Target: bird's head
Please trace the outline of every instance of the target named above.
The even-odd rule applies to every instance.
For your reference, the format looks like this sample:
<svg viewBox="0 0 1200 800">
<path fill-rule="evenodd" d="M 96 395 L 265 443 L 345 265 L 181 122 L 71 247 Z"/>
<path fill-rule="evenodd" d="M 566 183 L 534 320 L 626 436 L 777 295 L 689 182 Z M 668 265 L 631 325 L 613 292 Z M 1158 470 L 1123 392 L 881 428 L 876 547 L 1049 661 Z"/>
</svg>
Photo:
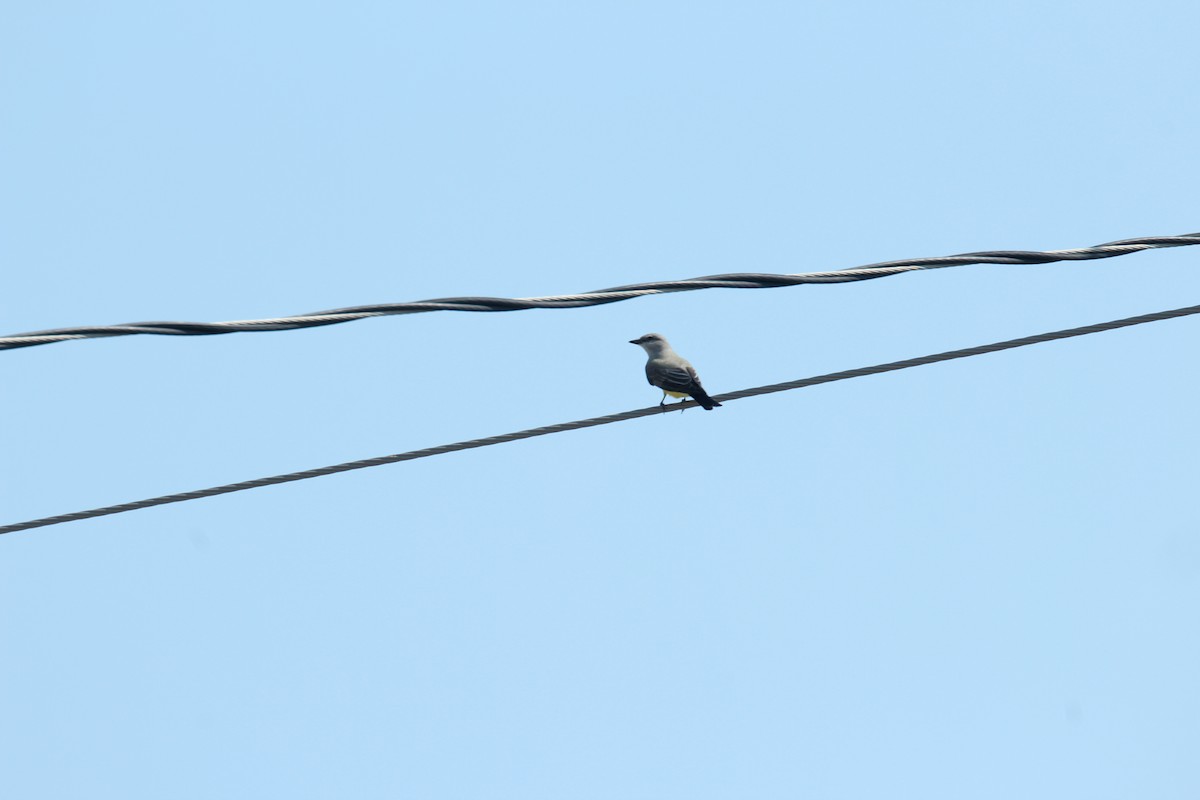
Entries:
<svg viewBox="0 0 1200 800">
<path fill-rule="evenodd" d="M 640 346 L 652 357 L 658 356 L 670 348 L 670 345 L 662 335 L 655 333 L 649 333 L 629 342 Z"/>
</svg>

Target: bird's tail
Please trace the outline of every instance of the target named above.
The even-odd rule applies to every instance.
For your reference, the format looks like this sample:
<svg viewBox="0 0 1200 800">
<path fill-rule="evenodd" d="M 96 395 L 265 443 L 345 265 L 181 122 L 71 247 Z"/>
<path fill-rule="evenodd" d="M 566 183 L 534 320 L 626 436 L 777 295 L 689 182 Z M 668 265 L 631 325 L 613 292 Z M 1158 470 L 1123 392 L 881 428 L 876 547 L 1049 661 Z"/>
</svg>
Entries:
<svg viewBox="0 0 1200 800">
<path fill-rule="evenodd" d="M 692 398 L 702 406 L 706 410 L 711 410 L 715 407 L 721 406 L 722 404 L 714 400 L 705 392 L 703 388 L 696 386 L 690 393 Z"/>
</svg>

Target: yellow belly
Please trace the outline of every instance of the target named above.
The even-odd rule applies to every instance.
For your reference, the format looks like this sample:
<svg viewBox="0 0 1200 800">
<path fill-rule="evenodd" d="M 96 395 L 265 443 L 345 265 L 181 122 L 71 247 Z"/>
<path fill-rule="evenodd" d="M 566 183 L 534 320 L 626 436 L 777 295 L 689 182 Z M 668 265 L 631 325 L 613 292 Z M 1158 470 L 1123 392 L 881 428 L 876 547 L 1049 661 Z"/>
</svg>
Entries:
<svg viewBox="0 0 1200 800">
<path fill-rule="evenodd" d="M 668 390 L 664 390 L 665 393 L 670 396 L 676 398 L 685 398 L 689 396 L 685 393 L 681 393 Z"/>
</svg>

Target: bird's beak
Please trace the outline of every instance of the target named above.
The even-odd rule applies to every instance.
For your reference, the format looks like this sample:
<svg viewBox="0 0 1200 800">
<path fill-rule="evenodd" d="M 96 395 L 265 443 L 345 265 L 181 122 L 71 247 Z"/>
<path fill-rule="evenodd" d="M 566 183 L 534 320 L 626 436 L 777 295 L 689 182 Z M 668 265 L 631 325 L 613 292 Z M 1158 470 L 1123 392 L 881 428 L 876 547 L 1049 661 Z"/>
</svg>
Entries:
<svg viewBox="0 0 1200 800">
<path fill-rule="evenodd" d="M 640 344 L 640 341 L 638 340 L 630 340 L 629 343 L 634 344 Z"/>
</svg>

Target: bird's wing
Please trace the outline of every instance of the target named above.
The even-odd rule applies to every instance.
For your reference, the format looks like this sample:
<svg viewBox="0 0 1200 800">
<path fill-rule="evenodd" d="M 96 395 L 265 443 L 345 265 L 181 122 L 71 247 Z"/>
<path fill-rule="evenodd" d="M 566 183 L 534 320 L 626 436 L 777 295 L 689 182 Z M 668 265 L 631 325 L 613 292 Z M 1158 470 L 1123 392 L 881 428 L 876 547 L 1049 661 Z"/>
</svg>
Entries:
<svg viewBox="0 0 1200 800">
<path fill-rule="evenodd" d="M 659 365 L 647 364 L 646 371 L 648 380 L 651 384 L 668 391 L 686 393 L 698 383 L 695 372 L 690 366 L 666 367 Z"/>
</svg>

